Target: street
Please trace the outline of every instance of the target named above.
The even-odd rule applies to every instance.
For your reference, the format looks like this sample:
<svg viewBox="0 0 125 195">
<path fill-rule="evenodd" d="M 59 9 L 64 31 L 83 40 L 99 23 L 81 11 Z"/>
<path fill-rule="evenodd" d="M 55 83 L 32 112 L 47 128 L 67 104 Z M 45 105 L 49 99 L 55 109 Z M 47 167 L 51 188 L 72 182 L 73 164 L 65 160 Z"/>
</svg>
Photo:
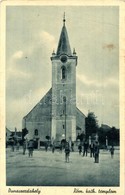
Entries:
<svg viewBox="0 0 125 195">
<path fill-rule="evenodd" d="M 65 162 L 65 154 L 63 150 L 61 154 L 58 150 L 54 154 L 50 151 L 45 152 L 44 150 L 34 150 L 33 157 L 28 158 L 28 150 L 25 155 L 21 154 L 23 153 L 22 148 L 18 151 L 11 152 L 11 148 L 7 148 L 6 157 L 6 175 L 7 183 L 6 181 L 7 186 L 119 186 L 119 150 L 115 150 L 114 158 L 112 159 L 109 151 L 105 151 L 101 150 L 100 153 L 99 163 L 94 163 L 94 158 L 90 158 L 90 154 L 86 157 L 80 156 L 78 152 L 70 152 L 70 162 L 68 163 Z"/>
</svg>

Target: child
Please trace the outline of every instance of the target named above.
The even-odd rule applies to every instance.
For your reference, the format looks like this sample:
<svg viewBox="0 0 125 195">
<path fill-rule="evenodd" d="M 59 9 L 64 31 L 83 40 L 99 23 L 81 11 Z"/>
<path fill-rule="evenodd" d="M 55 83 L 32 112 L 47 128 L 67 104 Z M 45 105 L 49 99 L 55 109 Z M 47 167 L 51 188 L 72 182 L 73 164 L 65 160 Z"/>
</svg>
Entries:
<svg viewBox="0 0 125 195">
<path fill-rule="evenodd" d="M 34 143 L 33 139 L 32 141 L 31 139 L 28 143 L 29 154 L 29 158 L 31 156 L 32 158 L 33 155 Z"/>
<path fill-rule="evenodd" d="M 80 143 L 78 147 L 79 153 L 79 155 L 81 155 L 82 149 L 82 147 Z"/>
<path fill-rule="evenodd" d="M 66 142 L 65 149 L 65 161 L 68 162 L 69 162 L 69 158 L 70 152 L 69 144 L 70 143 Z"/>
</svg>

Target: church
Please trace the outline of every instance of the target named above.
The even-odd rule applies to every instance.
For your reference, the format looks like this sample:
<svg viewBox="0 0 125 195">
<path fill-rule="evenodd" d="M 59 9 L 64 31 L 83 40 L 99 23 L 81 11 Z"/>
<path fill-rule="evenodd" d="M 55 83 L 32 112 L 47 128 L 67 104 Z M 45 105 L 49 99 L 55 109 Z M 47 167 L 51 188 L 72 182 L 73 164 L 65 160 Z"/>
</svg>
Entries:
<svg viewBox="0 0 125 195">
<path fill-rule="evenodd" d="M 67 141 L 71 140 L 72 141 L 76 141 L 77 135 L 84 132 L 85 134 L 85 116 L 76 106 L 76 74 L 77 58 L 75 50 L 71 51 L 68 35 L 66 27 L 66 21 L 64 16 L 63 20 L 63 24 L 58 44 L 57 51 L 52 53 L 51 59 L 52 67 L 52 87 L 30 112 L 25 116 L 23 118 L 23 128 L 27 128 L 29 133 L 27 138 L 42 141 L 46 141 L 46 137 L 49 137 L 51 140 L 59 142 L 65 139 Z"/>
</svg>

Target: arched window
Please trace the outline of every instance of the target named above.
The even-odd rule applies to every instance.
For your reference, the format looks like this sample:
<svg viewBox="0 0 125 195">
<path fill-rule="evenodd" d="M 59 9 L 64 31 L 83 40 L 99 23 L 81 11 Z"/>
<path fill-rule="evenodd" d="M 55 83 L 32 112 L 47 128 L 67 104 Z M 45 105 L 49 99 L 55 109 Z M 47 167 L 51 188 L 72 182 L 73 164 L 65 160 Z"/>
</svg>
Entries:
<svg viewBox="0 0 125 195">
<path fill-rule="evenodd" d="M 38 136 L 38 129 L 35 129 L 34 134 L 36 136 Z"/>
<path fill-rule="evenodd" d="M 62 76 L 61 74 L 62 79 L 66 79 L 66 70 L 65 66 L 62 66 L 62 74 L 61 72 Z"/>
<path fill-rule="evenodd" d="M 66 96 L 63 96 L 63 102 L 66 103 Z"/>
</svg>

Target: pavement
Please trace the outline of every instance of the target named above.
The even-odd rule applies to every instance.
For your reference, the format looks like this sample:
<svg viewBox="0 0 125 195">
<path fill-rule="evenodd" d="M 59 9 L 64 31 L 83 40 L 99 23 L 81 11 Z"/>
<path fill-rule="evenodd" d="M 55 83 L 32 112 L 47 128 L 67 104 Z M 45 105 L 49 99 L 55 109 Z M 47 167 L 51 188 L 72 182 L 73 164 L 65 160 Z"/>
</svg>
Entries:
<svg viewBox="0 0 125 195">
<path fill-rule="evenodd" d="M 114 158 L 112 159 L 109 151 L 100 150 L 99 163 L 94 163 L 94 158 L 90 158 L 90 154 L 86 157 L 81 156 L 76 152 L 70 152 L 70 159 L 69 163 L 65 163 L 65 155 L 64 151 L 60 152 L 56 150 L 54 154 L 50 151 L 45 152 L 44 150 L 34 150 L 33 157 L 28 158 L 28 150 L 25 155 L 21 154 L 23 153 L 22 148 L 18 151 L 12 152 L 10 148 L 7 148 L 6 153 L 6 185 L 9 186 L 119 186 L 119 166 L 120 168 L 119 161 L 119 150 L 115 151 Z"/>
</svg>

